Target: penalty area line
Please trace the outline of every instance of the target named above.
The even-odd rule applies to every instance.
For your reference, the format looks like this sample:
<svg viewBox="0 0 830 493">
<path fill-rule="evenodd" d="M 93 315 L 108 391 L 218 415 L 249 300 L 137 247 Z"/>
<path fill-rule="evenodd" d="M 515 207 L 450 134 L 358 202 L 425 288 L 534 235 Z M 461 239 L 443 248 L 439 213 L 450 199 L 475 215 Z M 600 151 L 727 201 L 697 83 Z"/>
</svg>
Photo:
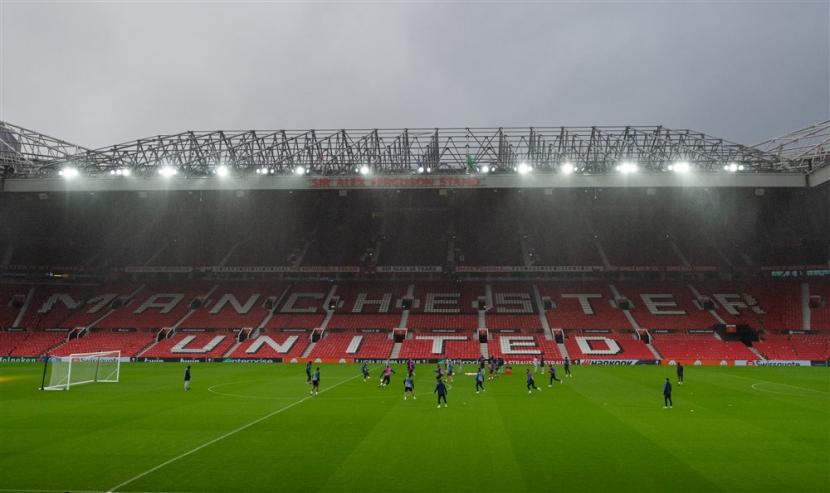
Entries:
<svg viewBox="0 0 830 493">
<path fill-rule="evenodd" d="M 142 478 L 179 460 L 251 427 L 274 416 L 294 407 L 314 397 L 312 394 L 265 415 L 196 447 L 170 459 L 127 480 L 107 490 L 107 493 L 112 493 L 121 488 Z M 342 384 L 353 380 L 360 375 L 355 375 L 321 391 L 322 393 L 335 388 Z"/>
</svg>

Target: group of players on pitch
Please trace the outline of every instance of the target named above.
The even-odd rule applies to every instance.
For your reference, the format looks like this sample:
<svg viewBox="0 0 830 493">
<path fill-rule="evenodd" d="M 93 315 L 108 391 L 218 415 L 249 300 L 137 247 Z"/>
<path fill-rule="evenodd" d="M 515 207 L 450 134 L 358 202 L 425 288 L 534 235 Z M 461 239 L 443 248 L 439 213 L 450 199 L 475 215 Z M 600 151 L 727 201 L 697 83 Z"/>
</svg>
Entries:
<svg viewBox="0 0 830 493">
<path fill-rule="evenodd" d="M 442 404 L 447 407 L 447 395 L 453 384 L 456 368 L 462 368 L 463 363 L 459 360 L 448 359 L 435 364 L 436 384 L 433 393 L 437 395 L 438 409 Z M 484 392 L 485 366 L 489 369 L 488 379 L 492 380 L 504 372 L 505 362 L 503 358 L 485 358 L 481 356 L 478 360 L 475 376 L 475 393 Z M 526 369 L 526 385 L 528 394 L 532 394 L 533 390 L 541 391 L 535 380 L 535 374 L 540 373 L 545 374 L 546 365 L 544 358 L 538 359 L 534 357 L 532 361 L 533 372 L 530 367 Z M 415 362 L 410 358 L 406 363 L 406 376 L 404 380 L 404 401 L 409 398 L 416 399 L 414 382 Z M 307 383 L 312 385 L 311 394 L 318 395 L 320 383 L 320 367 L 312 371 L 312 362 L 308 361 L 305 368 Z M 378 387 L 383 388 L 389 386 L 391 382 L 391 375 L 396 373 L 388 360 L 382 370 Z M 672 396 L 672 387 L 668 376 L 663 386 L 664 408 L 669 408 L 673 407 Z M 552 362 L 548 362 L 547 367 L 549 378 L 548 387 L 552 387 L 555 382 L 565 383 L 556 376 L 556 365 Z M 564 377 L 572 378 L 570 358 L 565 357 L 563 363 Z M 363 362 L 361 369 L 364 382 L 370 379 L 370 370 L 367 362 Z M 676 368 L 678 384 L 682 385 L 684 370 L 682 364 L 678 363 Z M 186 375 L 186 390 L 189 390 L 189 366 Z"/>
</svg>

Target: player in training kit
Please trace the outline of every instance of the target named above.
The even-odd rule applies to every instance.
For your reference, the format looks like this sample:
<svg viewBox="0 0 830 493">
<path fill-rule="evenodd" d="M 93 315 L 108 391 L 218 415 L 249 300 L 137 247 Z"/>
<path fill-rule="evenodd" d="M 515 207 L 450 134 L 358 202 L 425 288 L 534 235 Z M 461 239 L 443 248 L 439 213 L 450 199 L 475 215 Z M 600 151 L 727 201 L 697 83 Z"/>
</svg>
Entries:
<svg viewBox="0 0 830 493">
<path fill-rule="evenodd" d="M 443 370 L 440 364 L 441 363 L 437 363 L 435 373 L 436 371 L 436 380 L 441 380 L 443 376 Z"/>
<path fill-rule="evenodd" d="M 671 394 L 672 394 L 672 387 L 668 376 L 665 381 L 663 389 L 664 401 L 664 408 L 671 408 L 673 405 Z"/>
<path fill-rule="evenodd" d="M 570 361 L 569 357 L 566 356 L 564 359 L 563 366 L 566 378 L 567 377 L 571 377 L 572 379 L 572 376 L 570 368 Z"/>
<path fill-rule="evenodd" d="M 545 364 L 544 353 L 541 354 L 539 364 L 541 372 L 543 375 L 545 372 Z"/>
<path fill-rule="evenodd" d="M 535 380 L 533 374 L 530 370 L 529 367 L 526 371 L 527 377 L 527 384 L 528 394 L 532 394 L 532 389 L 538 390 L 536 391 L 540 391 L 542 390 L 535 385 Z"/>
<path fill-rule="evenodd" d="M 676 368 L 678 384 L 681 385 L 683 384 L 684 368 L 682 364 L 683 363 L 678 362 L 677 364 L 677 368 Z"/>
<path fill-rule="evenodd" d="M 437 400 L 438 406 L 440 409 L 442 400 L 443 400 L 445 409 L 447 406 L 447 388 L 442 379 L 438 379 L 434 392 L 437 394 L 438 402 Z"/>
<path fill-rule="evenodd" d="M 414 391 L 414 381 L 412 375 L 408 374 L 404 381 L 404 400 L 408 399 L 407 398 L 407 393 L 412 396 L 413 400 L 416 398 Z"/>
<path fill-rule="evenodd" d="M 476 381 L 476 392 L 478 395 L 479 391 L 485 391 L 483 384 L 484 378 L 484 374 L 482 369 L 479 369 L 477 372 L 475 377 Z"/>
<path fill-rule="evenodd" d="M 364 381 L 368 380 L 370 378 L 369 371 L 368 363 L 364 362 L 362 365 L 361 369 Z"/>
<path fill-rule="evenodd" d="M 555 370 L 556 372 L 555 366 L 553 362 L 552 361 L 549 365 L 549 385 L 547 386 L 551 387 L 552 386 L 554 381 L 559 381 L 557 382 L 563 383 L 561 380 L 556 377 Z"/>
<path fill-rule="evenodd" d="M 534 356 L 532 361 L 532 365 L 535 373 L 538 373 L 539 369 L 539 360 Z"/>
<path fill-rule="evenodd" d="M 496 370 L 496 365 L 494 360 L 492 359 L 491 358 L 488 364 L 489 376 L 489 380 L 493 380 L 495 376 Z"/>
<path fill-rule="evenodd" d="M 312 375 L 312 388 L 311 393 L 314 395 L 318 395 L 319 393 L 320 377 L 320 370 L 318 366 Z"/>
<path fill-rule="evenodd" d="M 306 365 L 305 370 L 307 377 L 307 379 L 306 384 L 311 383 L 312 377 L 312 365 L 311 361 L 308 361 Z"/>
<path fill-rule="evenodd" d="M 186 368 L 184 376 L 184 390 L 189 392 L 190 388 L 191 372 L 191 367 L 188 365 Z"/>
<path fill-rule="evenodd" d="M 480 356 L 478 360 L 479 364 L 479 369 L 484 370 L 485 366 L 485 358 L 482 356 Z"/>
<path fill-rule="evenodd" d="M 391 378 L 391 374 L 395 372 L 388 363 L 384 369 L 382 375 L 381 381 L 378 387 L 383 387 L 389 385 Z"/>
<path fill-rule="evenodd" d="M 451 359 L 447 358 L 445 363 L 446 365 L 447 376 L 450 383 L 454 383 L 454 369 L 453 362 Z"/>
<path fill-rule="evenodd" d="M 410 377 L 414 375 L 415 365 L 414 360 L 410 359 L 407 362 L 407 372 Z"/>
</svg>

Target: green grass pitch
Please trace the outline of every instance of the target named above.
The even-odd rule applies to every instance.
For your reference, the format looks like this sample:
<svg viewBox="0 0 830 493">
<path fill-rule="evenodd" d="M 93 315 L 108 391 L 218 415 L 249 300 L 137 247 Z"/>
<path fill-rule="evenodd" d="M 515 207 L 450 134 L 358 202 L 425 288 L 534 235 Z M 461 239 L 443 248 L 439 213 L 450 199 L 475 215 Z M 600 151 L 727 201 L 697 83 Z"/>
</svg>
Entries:
<svg viewBox="0 0 830 493">
<path fill-rule="evenodd" d="M 278 491 L 417 492 L 590 491 L 776 491 L 830 492 L 830 371 L 826 368 L 687 367 L 685 385 L 674 385 L 674 409 L 663 409 L 661 386 L 666 375 L 675 381 L 673 368 L 656 366 L 616 367 L 574 367 L 574 377 L 548 389 L 546 375 L 537 377 L 542 391 L 529 396 L 525 389 L 523 367 L 486 385 L 486 392 L 476 396 L 472 376 L 458 376 L 449 394 L 449 408 L 435 408 L 433 366 L 419 366 L 416 372 L 417 400 L 402 400 L 403 366 L 398 367 L 390 388 L 378 388 L 379 365 L 372 366 L 372 380 L 363 382 L 357 365 L 321 365 L 323 393 L 310 398 L 302 365 L 240 364 L 193 364 L 193 389 L 186 394 L 182 388 L 183 364 L 123 364 L 120 383 L 83 385 L 69 391 L 39 392 L 41 365 L 16 363 L 0 365 L 0 491 L 267 492 Z"/>
</svg>

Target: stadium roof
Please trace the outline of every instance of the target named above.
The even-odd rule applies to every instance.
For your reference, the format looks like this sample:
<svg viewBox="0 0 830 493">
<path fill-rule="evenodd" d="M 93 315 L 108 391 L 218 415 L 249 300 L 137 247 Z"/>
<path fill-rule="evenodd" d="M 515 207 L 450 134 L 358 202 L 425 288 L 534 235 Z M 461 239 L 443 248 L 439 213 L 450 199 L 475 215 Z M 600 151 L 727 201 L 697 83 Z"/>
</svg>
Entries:
<svg viewBox="0 0 830 493">
<path fill-rule="evenodd" d="M 699 175 L 783 175 L 791 177 L 785 186 L 793 186 L 792 175 L 801 176 L 800 182 L 808 182 L 802 177 L 828 166 L 829 121 L 750 147 L 694 131 L 652 126 L 391 129 L 190 131 L 146 138 L 98 149 L 89 149 L 0 121 L 0 164 L 6 179 L 54 179 L 64 168 L 87 178 L 110 178 L 123 172 L 135 177 L 158 177 L 160 171 L 178 174 L 177 179 L 229 175 L 237 178 L 278 177 L 320 177 L 434 175 L 513 175 L 531 172 L 536 176 L 555 175 L 563 171 L 576 176 L 598 177 L 636 169 L 642 175 L 670 175 L 680 167 Z"/>
</svg>

